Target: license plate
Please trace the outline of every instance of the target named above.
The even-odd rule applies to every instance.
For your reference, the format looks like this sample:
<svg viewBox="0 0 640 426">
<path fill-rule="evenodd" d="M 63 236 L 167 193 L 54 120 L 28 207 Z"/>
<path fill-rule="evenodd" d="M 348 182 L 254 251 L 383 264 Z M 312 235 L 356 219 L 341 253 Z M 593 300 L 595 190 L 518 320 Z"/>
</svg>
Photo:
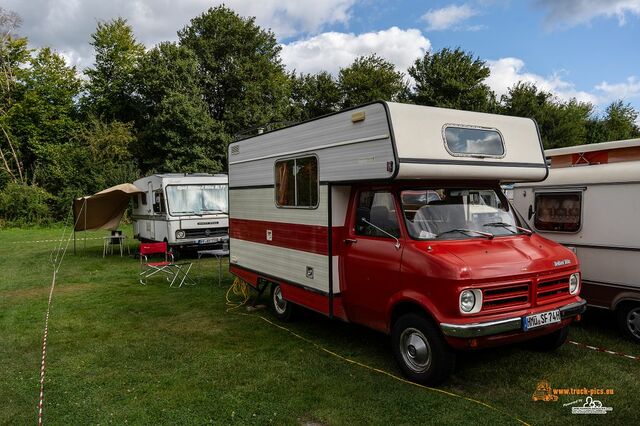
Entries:
<svg viewBox="0 0 640 426">
<path fill-rule="evenodd" d="M 524 331 L 560 322 L 561 320 L 561 315 L 559 310 L 550 311 L 531 315 L 522 318 L 522 326 Z"/>
<path fill-rule="evenodd" d="M 203 239 L 197 240 L 197 244 L 208 244 L 217 242 L 221 241 L 221 238 L 217 237 L 219 238 L 215 238 Z"/>
</svg>

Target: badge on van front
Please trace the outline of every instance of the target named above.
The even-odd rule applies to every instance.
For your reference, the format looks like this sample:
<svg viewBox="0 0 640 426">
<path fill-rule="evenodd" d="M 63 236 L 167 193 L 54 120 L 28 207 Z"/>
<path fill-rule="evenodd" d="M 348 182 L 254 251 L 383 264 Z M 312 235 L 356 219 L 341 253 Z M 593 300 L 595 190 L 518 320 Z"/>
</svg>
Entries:
<svg viewBox="0 0 640 426">
<path fill-rule="evenodd" d="M 571 264 L 571 260 L 569 259 L 564 259 L 562 260 L 554 261 L 554 267 L 558 267 Z"/>
</svg>

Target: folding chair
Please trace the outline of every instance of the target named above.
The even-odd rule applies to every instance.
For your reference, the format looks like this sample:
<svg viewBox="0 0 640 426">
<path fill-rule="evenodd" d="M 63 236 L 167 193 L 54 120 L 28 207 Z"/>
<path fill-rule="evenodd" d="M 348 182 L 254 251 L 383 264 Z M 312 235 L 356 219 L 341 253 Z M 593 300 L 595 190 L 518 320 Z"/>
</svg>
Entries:
<svg viewBox="0 0 640 426">
<path fill-rule="evenodd" d="M 166 242 L 161 242 L 157 243 L 140 243 L 140 267 L 139 280 L 141 284 L 146 285 L 146 279 L 159 273 L 166 275 L 167 281 L 170 281 L 171 288 L 177 280 L 181 278 L 179 288 L 183 285 L 188 278 L 193 284 L 193 280 L 187 277 L 193 263 L 175 263 L 173 253 L 169 250 Z M 164 260 L 150 262 L 148 256 L 155 255 L 158 257 L 164 256 Z"/>
</svg>

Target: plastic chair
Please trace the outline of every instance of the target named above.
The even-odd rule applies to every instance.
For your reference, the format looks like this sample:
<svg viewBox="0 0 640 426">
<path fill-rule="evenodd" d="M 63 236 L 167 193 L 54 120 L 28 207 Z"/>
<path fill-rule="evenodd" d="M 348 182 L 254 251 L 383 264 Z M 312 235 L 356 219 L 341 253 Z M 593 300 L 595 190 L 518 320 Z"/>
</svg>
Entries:
<svg viewBox="0 0 640 426">
<path fill-rule="evenodd" d="M 182 277 L 180 283 L 179 288 L 183 285 L 187 277 L 193 263 L 175 263 L 174 254 L 169 250 L 166 242 L 159 242 L 155 243 L 140 243 L 140 267 L 139 280 L 141 284 L 146 285 L 146 279 L 156 274 L 161 273 L 166 275 L 167 281 L 170 281 L 170 287 L 172 287 L 178 278 Z M 164 257 L 164 260 L 150 262 L 148 257 L 152 255 L 158 255 L 155 257 Z"/>
</svg>

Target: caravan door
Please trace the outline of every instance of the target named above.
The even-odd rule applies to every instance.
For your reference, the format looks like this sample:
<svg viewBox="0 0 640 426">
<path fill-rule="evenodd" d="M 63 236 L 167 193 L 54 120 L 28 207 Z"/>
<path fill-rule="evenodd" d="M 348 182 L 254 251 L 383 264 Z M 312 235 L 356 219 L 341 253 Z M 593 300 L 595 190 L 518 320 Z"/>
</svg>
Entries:
<svg viewBox="0 0 640 426">
<path fill-rule="evenodd" d="M 149 217 L 152 219 L 146 219 L 146 228 L 149 240 L 155 241 L 155 213 L 153 207 L 154 202 L 153 194 L 154 196 L 152 183 L 151 180 L 148 184 L 148 192 L 147 196 L 150 207 L 148 210 Z"/>
<path fill-rule="evenodd" d="M 347 237 L 344 241 L 344 254 L 343 263 L 345 274 L 345 306 L 349 320 L 361 323 L 376 329 L 384 329 L 386 325 L 385 311 L 389 300 L 400 285 L 399 278 L 402 253 L 402 248 L 399 244 L 400 230 L 397 207 L 392 193 L 387 190 L 365 190 L 359 192 L 351 213 L 351 227 Z"/>
</svg>

